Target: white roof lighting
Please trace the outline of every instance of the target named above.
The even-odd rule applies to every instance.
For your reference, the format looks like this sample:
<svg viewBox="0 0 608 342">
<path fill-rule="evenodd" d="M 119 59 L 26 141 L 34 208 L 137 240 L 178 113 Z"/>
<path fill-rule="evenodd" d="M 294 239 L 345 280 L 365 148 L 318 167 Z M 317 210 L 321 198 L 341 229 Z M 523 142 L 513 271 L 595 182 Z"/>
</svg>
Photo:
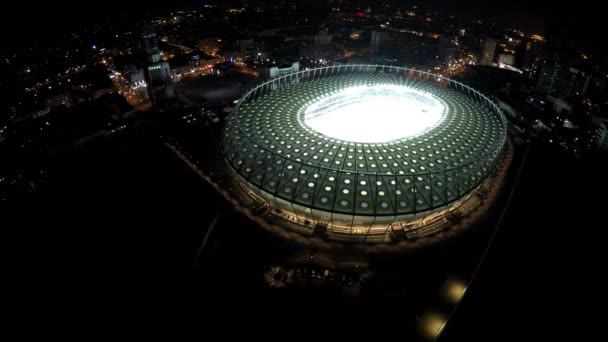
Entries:
<svg viewBox="0 0 608 342">
<path fill-rule="evenodd" d="M 444 114 L 444 108 L 440 101 L 436 99 L 431 95 L 403 86 L 384 84 L 386 85 L 360 86 L 352 87 L 323 98 L 315 102 L 306 109 L 304 115 L 304 123 L 310 128 L 328 137 L 344 141 L 362 143 L 382 143 L 414 137 L 424 133 L 433 128 L 443 120 Z"/>
</svg>

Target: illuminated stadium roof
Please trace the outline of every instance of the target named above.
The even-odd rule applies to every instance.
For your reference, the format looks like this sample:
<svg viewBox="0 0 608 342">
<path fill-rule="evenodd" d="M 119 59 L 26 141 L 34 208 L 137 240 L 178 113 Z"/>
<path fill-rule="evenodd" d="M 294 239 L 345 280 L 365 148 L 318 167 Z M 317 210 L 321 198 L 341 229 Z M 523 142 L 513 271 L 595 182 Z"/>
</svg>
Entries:
<svg viewBox="0 0 608 342">
<path fill-rule="evenodd" d="M 350 87 L 323 97 L 306 108 L 303 118 L 305 126 L 328 137 L 344 141 L 363 143 L 385 143 L 422 134 L 443 120 L 444 106 L 437 100 L 428 94 L 416 91 L 412 88 L 389 84 L 372 84 Z"/>
<path fill-rule="evenodd" d="M 379 216 L 412 215 L 446 206 L 470 192 L 493 171 L 506 141 L 506 123 L 496 106 L 480 94 L 462 84 L 430 74 L 394 67 L 366 66 L 344 66 L 309 70 L 268 82 L 250 91 L 241 101 L 228 122 L 224 136 L 223 147 L 226 158 L 246 186 L 263 197 L 276 199 L 303 208 L 353 216 Z"/>
</svg>

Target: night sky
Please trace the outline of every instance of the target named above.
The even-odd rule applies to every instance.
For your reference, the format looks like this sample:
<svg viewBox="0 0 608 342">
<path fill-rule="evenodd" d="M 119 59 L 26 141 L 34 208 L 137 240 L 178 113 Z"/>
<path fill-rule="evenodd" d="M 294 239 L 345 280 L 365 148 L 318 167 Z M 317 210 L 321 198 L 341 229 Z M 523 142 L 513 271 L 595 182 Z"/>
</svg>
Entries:
<svg viewBox="0 0 608 342">
<path fill-rule="evenodd" d="M 528 31 L 540 33 L 555 32 L 559 35 L 578 42 L 588 48 L 594 46 L 593 41 L 601 30 L 603 22 L 602 11 L 598 11 L 592 0 L 578 0 L 574 6 L 566 6 L 550 0 L 518 0 L 500 1 L 478 0 L 428 0 L 421 3 L 430 5 L 441 11 L 459 16 L 488 18 L 497 22 L 514 26 Z M 78 2 L 58 0 L 53 2 L 43 1 L 30 2 L 22 1 L 10 5 L 4 12 L 6 17 L 19 17 L 24 19 L 13 24 L 6 19 L 2 23 L 4 31 L 15 32 L 8 37 L 8 41 L 18 41 L 34 37 L 38 39 L 85 24 L 119 18 L 126 20 L 136 20 L 147 13 L 161 13 L 172 7 L 189 6 L 193 7 L 206 2 L 202 0 L 174 0 L 165 2 L 140 0 L 108 0 L 93 2 L 84 1 Z M 308 0 L 303 2 L 307 6 L 316 7 L 325 0 Z M 408 4 L 412 1 L 392 0 L 397 3 Z M 357 0 L 364 4 L 370 0 Z"/>
</svg>

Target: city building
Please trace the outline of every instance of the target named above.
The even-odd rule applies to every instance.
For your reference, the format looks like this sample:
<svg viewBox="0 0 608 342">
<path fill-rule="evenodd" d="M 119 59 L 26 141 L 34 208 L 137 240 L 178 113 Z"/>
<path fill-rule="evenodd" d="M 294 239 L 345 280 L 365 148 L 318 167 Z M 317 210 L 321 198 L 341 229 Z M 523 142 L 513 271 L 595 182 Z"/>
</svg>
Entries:
<svg viewBox="0 0 608 342">
<path fill-rule="evenodd" d="M 372 30 L 371 35 L 371 42 L 370 51 L 373 55 L 379 53 L 383 46 L 385 45 L 389 38 L 389 35 L 387 31 L 384 31 Z"/>
<path fill-rule="evenodd" d="M 169 65 L 166 61 L 162 61 L 158 41 L 158 34 L 152 30 L 146 30 L 144 37 L 145 49 L 147 57 L 147 71 L 150 84 L 162 83 L 168 81 L 170 78 L 170 69 Z"/>
<path fill-rule="evenodd" d="M 155 63 L 148 66 L 148 73 L 150 82 L 153 84 L 160 82 L 164 82 L 170 79 L 170 68 L 168 62 L 162 61 L 164 62 Z"/>
<path fill-rule="evenodd" d="M 145 31 L 143 36 L 144 40 L 144 44 L 145 50 L 147 57 L 147 62 L 150 64 L 156 63 L 161 61 L 161 57 L 158 42 L 158 37 L 157 33 L 150 29 Z"/>
<path fill-rule="evenodd" d="M 298 72 L 300 68 L 300 65 L 298 61 L 294 61 L 296 62 L 281 64 L 273 64 L 265 65 L 258 67 L 258 75 L 261 79 L 266 80 L 286 75 L 293 73 Z"/>
<path fill-rule="evenodd" d="M 497 44 L 495 40 L 488 38 L 487 38 L 483 41 L 483 45 L 481 53 L 480 63 L 481 65 L 490 66 L 492 65 Z"/>
<path fill-rule="evenodd" d="M 144 69 L 141 67 L 134 64 L 126 66 L 124 72 L 125 78 L 131 87 L 134 88 L 145 87 L 146 85 Z"/>
<path fill-rule="evenodd" d="M 514 66 L 515 64 L 515 56 L 512 54 L 499 54 L 498 62 L 499 66 L 503 65 Z"/>
<path fill-rule="evenodd" d="M 591 77 L 582 72 L 576 68 L 563 66 L 558 64 L 548 63 L 543 66 L 539 79 L 537 83 L 536 90 L 548 94 L 555 95 L 556 97 L 567 98 L 585 95 L 590 82 Z"/>
<path fill-rule="evenodd" d="M 273 51 L 272 44 L 268 44 L 264 39 L 255 40 L 257 39 L 240 39 L 235 42 L 235 47 L 234 51 L 229 51 L 225 48 L 223 49 L 225 55 L 232 56 L 237 56 L 247 61 L 258 62 L 263 62 L 269 60 L 273 55 Z"/>
<path fill-rule="evenodd" d="M 160 49 L 158 43 L 158 37 L 157 33 L 150 29 L 146 29 L 143 36 L 144 40 L 145 50 L 147 57 L 146 73 L 149 95 L 153 102 L 156 102 L 159 98 L 166 97 L 170 97 L 172 94 L 172 87 L 168 83 L 171 78 L 169 63 L 161 59 Z"/>
<path fill-rule="evenodd" d="M 323 28 L 315 37 L 315 45 L 322 46 L 326 46 L 331 44 L 332 42 L 332 35 L 329 34 L 327 28 Z"/>
<path fill-rule="evenodd" d="M 239 54 L 240 57 L 245 60 L 254 60 L 257 54 L 255 41 L 252 39 L 240 39 L 242 40 L 237 40 L 236 44 Z"/>
</svg>

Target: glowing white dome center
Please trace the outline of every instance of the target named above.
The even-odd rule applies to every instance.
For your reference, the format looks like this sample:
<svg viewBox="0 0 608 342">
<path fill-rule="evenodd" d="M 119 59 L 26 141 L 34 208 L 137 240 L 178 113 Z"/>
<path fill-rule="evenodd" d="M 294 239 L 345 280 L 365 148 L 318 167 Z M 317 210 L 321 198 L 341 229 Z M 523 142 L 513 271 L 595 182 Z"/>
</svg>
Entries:
<svg viewBox="0 0 608 342">
<path fill-rule="evenodd" d="M 328 137 L 344 141 L 363 143 L 383 143 L 417 136 L 426 132 L 442 121 L 444 114 L 444 108 L 440 101 L 428 94 L 404 86 L 388 85 L 372 85 L 347 88 L 337 93 L 319 99 L 306 108 L 303 118 L 304 124 L 313 130 Z"/>
</svg>

